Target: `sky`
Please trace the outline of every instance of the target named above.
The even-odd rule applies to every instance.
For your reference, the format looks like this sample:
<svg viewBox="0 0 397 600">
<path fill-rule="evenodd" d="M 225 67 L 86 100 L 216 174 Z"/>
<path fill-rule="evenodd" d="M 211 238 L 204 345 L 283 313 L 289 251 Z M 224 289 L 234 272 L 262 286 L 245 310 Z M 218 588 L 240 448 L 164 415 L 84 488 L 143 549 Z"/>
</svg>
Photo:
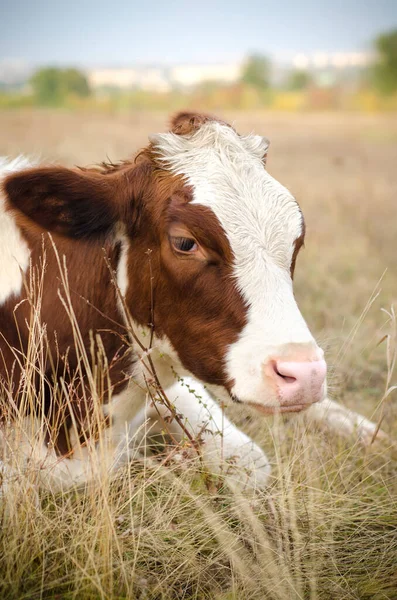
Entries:
<svg viewBox="0 0 397 600">
<path fill-rule="evenodd" d="M 119 66 L 133 63 L 144 64 L 207 63 L 236 61 L 253 51 L 280 57 L 300 52 L 367 50 L 371 48 L 371 41 L 380 33 L 397 27 L 397 0 L 196 0 L 192 1 L 172 0 L 68 0 L 0 0 L 0 61 L 7 59 L 26 61 L 30 64 L 72 64 L 88 66 L 104 65 Z"/>
</svg>

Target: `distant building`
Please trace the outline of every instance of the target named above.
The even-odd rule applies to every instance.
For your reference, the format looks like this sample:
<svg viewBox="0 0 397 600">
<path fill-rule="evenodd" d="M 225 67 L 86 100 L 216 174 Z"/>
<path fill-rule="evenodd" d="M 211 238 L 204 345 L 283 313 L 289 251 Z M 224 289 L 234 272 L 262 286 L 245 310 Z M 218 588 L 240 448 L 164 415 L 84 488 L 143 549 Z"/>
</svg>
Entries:
<svg viewBox="0 0 397 600">
<path fill-rule="evenodd" d="M 300 53 L 295 55 L 292 59 L 293 66 L 298 69 L 321 69 L 329 67 L 337 69 L 342 69 L 352 67 L 363 67 L 367 66 L 373 61 L 374 57 L 373 53 L 357 52 L 336 52 L 332 53 L 320 52 L 316 52 L 311 54 Z"/>
<path fill-rule="evenodd" d="M 233 63 L 231 64 L 188 65 L 190 64 L 175 66 L 170 69 L 170 78 L 172 84 L 184 87 L 192 87 L 205 82 L 211 82 L 233 83 L 239 80 L 242 72 L 242 63 Z"/>
<path fill-rule="evenodd" d="M 93 89 L 116 88 L 125 90 L 137 88 L 149 91 L 165 92 L 174 87 L 190 88 L 207 81 L 216 81 L 224 83 L 232 83 L 239 80 L 243 63 L 234 63 L 232 64 L 198 65 L 179 65 L 168 68 L 160 67 L 103 68 L 93 69 L 87 72 L 89 83 Z"/>
<path fill-rule="evenodd" d="M 274 82 L 281 84 L 287 81 L 292 69 L 307 71 L 311 76 L 311 80 L 319 87 L 332 87 L 336 85 L 342 85 L 346 88 L 349 87 L 353 88 L 358 85 L 362 77 L 362 71 L 374 61 L 375 57 L 375 53 L 365 52 L 332 52 L 330 53 L 321 51 L 310 53 L 298 53 L 279 60 L 275 59 L 273 65 Z"/>
<path fill-rule="evenodd" d="M 137 88 L 149 91 L 164 92 L 169 91 L 171 86 L 165 69 L 158 67 L 132 67 L 126 68 L 104 68 L 94 69 L 87 72 L 88 81 L 92 89 L 117 88 L 125 90 Z"/>
</svg>

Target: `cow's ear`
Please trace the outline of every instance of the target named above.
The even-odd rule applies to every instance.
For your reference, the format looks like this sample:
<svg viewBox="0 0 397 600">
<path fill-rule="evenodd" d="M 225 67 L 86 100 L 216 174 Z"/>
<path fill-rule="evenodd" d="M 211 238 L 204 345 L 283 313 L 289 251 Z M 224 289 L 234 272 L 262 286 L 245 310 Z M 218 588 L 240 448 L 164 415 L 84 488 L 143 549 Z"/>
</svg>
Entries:
<svg viewBox="0 0 397 600">
<path fill-rule="evenodd" d="M 188 111 L 185 111 L 175 114 L 171 121 L 171 132 L 178 135 L 191 135 L 207 122 L 217 122 L 222 125 L 225 125 L 233 129 L 229 123 L 214 116 L 203 113 L 192 112 Z"/>
<path fill-rule="evenodd" d="M 11 175 L 5 179 L 3 184 L 8 208 L 17 210 L 42 227 L 49 231 L 55 232 L 72 238 L 85 238 L 103 236 L 112 229 L 120 216 L 120 181 L 118 173 L 106 175 L 98 172 L 58 167 L 42 167 L 19 172 Z"/>
</svg>

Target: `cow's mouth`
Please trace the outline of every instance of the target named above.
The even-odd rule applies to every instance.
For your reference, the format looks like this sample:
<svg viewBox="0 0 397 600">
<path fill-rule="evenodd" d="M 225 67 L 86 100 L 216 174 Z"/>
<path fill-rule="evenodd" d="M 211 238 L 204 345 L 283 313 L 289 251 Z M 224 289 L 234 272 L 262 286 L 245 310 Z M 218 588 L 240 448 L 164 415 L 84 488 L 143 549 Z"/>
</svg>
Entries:
<svg viewBox="0 0 397 600">
<path fill-rule="evenodd" d="M 263 414 L 268 415 L 273 415 L 283 413 L 293 413 L 300 412 L 308 408 L 312 403 L 304 404 L 288 405 L 270 406 L 262 405 L 258 403 L 253 402 L 249 402 L 248 405 L 254 408 Z"/>
<path fill-rule="evenodd" d="M 242 400 L 234 394 L 229 392 L 229 394 L 234 403 L 242 404 L 246 404 L 249 406 L 255 408 L 259 412 L 266 415 L 273 415 L 283 413 L 293 413 L 300 412 L 305 410 L 317 402 L 317 400 L 310 402 L 305 402 L 293 404 L 284 404 L 273 406 L 264 405 L 256 402 L 246 402 Z"/>
<path fill-rule="evenodd" d="M 241 404 L 248 404 L 248 406 L 255 408 L 259 412 L 266 415 L 273 415 L 283 413 L 293 413 L 300 412 L 306 409 L 313 404 L 312 402 L 308 403 L 295 404 L 287 405 L 269 406 L 254 402 L 244 402 L 235 395 L 234 394 L 230 394 L 231 399 L 236 403 Z"/>
</svg>

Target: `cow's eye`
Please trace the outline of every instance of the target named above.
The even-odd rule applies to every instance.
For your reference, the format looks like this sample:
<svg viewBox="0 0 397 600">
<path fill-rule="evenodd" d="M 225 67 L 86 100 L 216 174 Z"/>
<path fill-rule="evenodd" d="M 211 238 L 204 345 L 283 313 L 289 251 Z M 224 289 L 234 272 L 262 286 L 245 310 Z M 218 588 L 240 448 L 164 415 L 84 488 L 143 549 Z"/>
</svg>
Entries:
<svg viewBox="0 0 397 600">
<path fill-rule="evenodd" d="M 173 246 L 178 252 L 191 253 L 197 251 L 198 247 L 197 242 L 193 238 L 181 237 L 171 237 L 171 241 Z"/>
</svg>

